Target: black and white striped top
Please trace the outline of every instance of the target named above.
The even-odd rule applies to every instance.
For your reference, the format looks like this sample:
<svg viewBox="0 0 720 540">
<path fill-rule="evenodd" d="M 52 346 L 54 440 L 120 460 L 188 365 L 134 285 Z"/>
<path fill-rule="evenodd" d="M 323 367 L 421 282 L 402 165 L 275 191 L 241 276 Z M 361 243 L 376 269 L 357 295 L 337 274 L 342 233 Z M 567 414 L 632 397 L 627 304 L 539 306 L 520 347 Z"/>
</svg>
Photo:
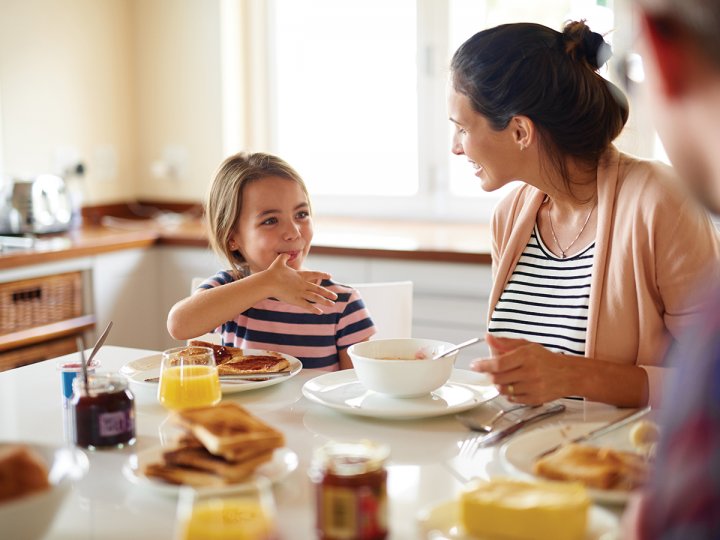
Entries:
<svg viewBox="0 0 720 540">
<path fill-rule="evenodd" d="M 500 337 L 519 338 L 538 343 L 555 352 L 584 355 L 585 349 L 592 270 L 595 247 L 595 241 L 575 256 L 562 259 L 552 254 L 543 243 L 536 226 L 492 314 L 488 331 Z"/>
</svg>

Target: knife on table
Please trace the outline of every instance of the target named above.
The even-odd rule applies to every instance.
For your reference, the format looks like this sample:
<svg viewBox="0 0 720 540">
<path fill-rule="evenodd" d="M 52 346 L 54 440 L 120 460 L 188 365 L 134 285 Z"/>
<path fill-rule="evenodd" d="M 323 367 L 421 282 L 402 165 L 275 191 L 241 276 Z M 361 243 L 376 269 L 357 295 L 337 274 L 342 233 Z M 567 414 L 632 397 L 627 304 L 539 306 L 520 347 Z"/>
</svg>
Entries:
<svg viewBox="0 0 720 540">
<path fill-rule="evenodd" d="M 225 375 L 219 377 L 220 382 L 223 383 L 263 381 L 271 379 L 281 378 L 289 376 L 291 374 L 290 370 L 285 372 L 274 372 L 251 374 Z M 153 377 L 144 379 L 144 382 L 150 382 L 155 383 L 159 382 L 160 377 Z"/>
<path fill-rule="evenodd" d="M 518 431 L 529 424 L 560 413 L 566 410 L 565 404 L 558 403 L 543 411 L 528 417 L 524 418 L 501 430 L 495 431 L 478 441 L 477 448 L 481 448 L 493 445 Z"/>
<path fill-rule="evenodd" d="M 565 445 L 581 443 L 594 439 L 621 428 L 639 419 L 651 411 L 651 406 L 646 406 L 640 409 L 631 411 L 629 413 L 610 423 L 571 440 L 560 443 L 538 455 L 536 459 L 546 456 L 556 451 Z"/>
</svg>

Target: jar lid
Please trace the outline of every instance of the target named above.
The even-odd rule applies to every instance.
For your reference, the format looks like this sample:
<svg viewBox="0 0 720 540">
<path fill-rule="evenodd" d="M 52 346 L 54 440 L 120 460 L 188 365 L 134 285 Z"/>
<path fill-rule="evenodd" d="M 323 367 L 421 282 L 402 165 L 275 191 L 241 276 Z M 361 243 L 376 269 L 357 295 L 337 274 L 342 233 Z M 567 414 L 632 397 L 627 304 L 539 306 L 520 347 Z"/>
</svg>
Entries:
<svg viewBox="0 0 720 540">
<path fill-rule="evenodd" d="M 382 468 L 389 455 L 390 449 L 388 445 L 376 443 L 372 441 L 364 440 L 352 442 L 343 442 L 331 441 L 318 448 L 314 453 L 313 460 L 314 467 L 339 476 L 352 476 L 374 471 Z"/>
<path fill-rule="evenodd" d="M 107 393 L 121 392 L 128 388 L 128 382 L 126 378 L 116 373 L 102 373 L 98 374 L 88 374 L 88 381 L 87 388 L 90 395 L 95 395 Z M 81 375 L 73 379 L 73 392 L 79 395 L 87 395 L 84 382 Z"/>
</svg>

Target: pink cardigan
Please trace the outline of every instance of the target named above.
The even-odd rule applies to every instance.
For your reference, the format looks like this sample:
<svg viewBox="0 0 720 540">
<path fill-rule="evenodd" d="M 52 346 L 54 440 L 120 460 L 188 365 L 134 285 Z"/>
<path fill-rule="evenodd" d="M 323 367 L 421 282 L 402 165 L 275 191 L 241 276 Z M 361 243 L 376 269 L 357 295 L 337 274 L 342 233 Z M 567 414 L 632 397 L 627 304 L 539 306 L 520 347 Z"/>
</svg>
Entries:
<svg viewBox="0 0 720 540">
<path fill-rule="evenodd" d="M 704 307 L 702 295 L 692 293 L 703 288 L 702 283 L 720 283 L 720 247 L 717 232 L 708 217 L 682 188 L 670 168 L 658 163 L 640 160 L 620 153 L 612 146 L 602 157 L 597 173 L 598 207 L 596 246 L 589 304 L 586 356 L 614 362 L 638 365 L 647 372 L 651 405 L 658 406 L 666 368 L 662 367 L 664 354 L 672 342 L 679 339 Z M 493 286 L 490 297 L 488 315 L 489 319 L 530 237 L 544 194 L 534 187 L 524 184 L 501 201 L 494 212 L 492 227 Z"/>
</svg>

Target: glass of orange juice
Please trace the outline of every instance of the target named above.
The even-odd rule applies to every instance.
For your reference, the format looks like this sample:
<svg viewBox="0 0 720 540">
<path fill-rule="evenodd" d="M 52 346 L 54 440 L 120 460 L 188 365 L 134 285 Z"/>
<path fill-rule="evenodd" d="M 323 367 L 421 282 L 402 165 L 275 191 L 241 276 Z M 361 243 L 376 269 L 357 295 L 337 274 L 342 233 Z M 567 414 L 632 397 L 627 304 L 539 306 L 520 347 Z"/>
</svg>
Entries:
<svg viewBox="0 0 720 540">
<path fill-rule="evenodd" d="M 223 488 L 207 488 L 197 489 L 186 487 L 181 489 L 178 502 L 176 536 L 176 540 L 277 540 L 275 506 L 270 483 L 265 477 L 258 477 L 252 481 Z"/>
<path fill-rule="evenodd" d="M 161 371 L 158 392 L 158 399 L 163 406 L 171 410 L 178 410 L 217 404 L 222 396 L 217 367 L 215 362 L 213 349 L 207 347 L 188 346 L 169 349 L 162 353 Z"/>
</svg>

